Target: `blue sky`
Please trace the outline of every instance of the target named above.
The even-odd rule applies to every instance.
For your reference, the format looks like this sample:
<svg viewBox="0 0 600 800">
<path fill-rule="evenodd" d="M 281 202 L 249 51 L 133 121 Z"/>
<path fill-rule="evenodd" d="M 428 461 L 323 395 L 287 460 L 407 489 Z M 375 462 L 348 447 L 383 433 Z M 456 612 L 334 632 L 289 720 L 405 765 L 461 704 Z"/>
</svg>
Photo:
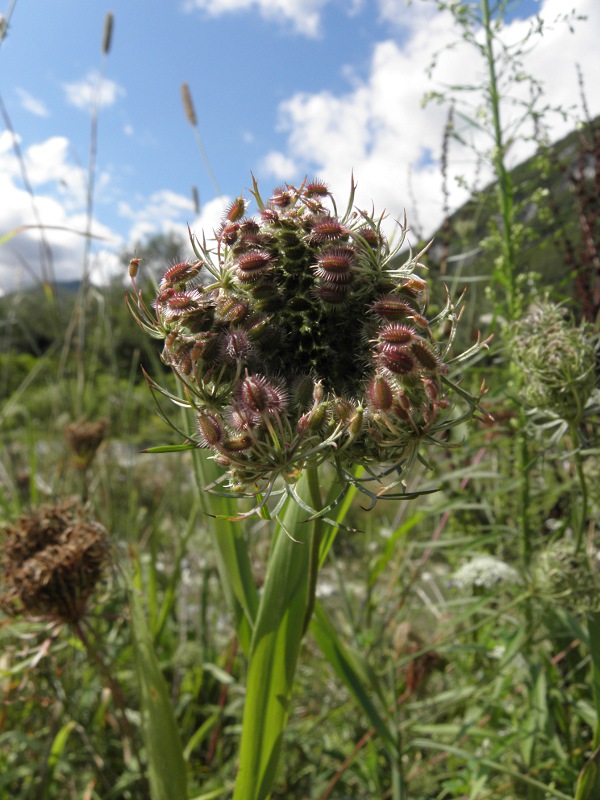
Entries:
<svg viewBox="0 0 600 800">
<path fill-rule="evenodd" d="M 24 189 L 11 133 L 0 119 L 0 237 L 18 226 L 35 224 L 35 212 L 45 224 L 69 229 L 46 232 L 53 251 L 56 278 L 72 279 L 82 275 L 82 239 L 68 230 L 85 230 L 85 196 L 90 140 L 90 103 L 102 72 L 93 229 L 101 237 L 92 248 L 92 275 L 100 281 L 118 269 L 117 254 L 145 236 L 170 230 L 184 237 L 186 223 L 211 233 L 227 201 L 249 185 L 253 170 L 266 192 L 283 181 L 298 182 L 307 174 L 325 179 L 336 193 L 346 194 L 352 169 L 359 183 L 359 202 L 398 217 L 405 208 L 413 225 L 428 234 L 439 224 L 443 211 L 439 160 L 446 108 L 431 105 L 423 110 L 420 98 L 446 81 L 481 84 L 483 75 L 474 55 L 462 46 L 443 56 L 431 80 L 425 72 L 433 53 L 458 38 L 452 21 L 422 0 L 294 0 L 114 0 L 112 4 L 99 0 L 16 0 L 8 34 L 0 48 L 0 96 L 18 140 L 35 197 L 35 207 Z M 528 70 L 544 81 L 550 102 L 565 107 L 579 104 L 575 61 L 582 65 L 591 113 L 600 113 L 598 38 L 600 31 L 600 9 L 597 0 L 527 0 L 515 3 L 506 37 L 522 36 L 535 12 L 551 23 L 526 62 Z M 0 247 L 0 291 L 25 285 L 40 272 L 37 230 L 28 228 Z M 470 151 L 456 146 L 451 152 L 451 202 L 456 205 L 467 197 L 455 177 L 473 184 L 477 167 Z M 182 82 L 190 84 L 204 145 L 220 191 L 214 189 L 183 111 L 180 90 Z M 101 45 L 105 15 L 115 14 L 111 53 L 102 58 Z M 568 124 L 551 114 L 548 119 L 550 137 L 562 136 L 577 118 L 576 107 Z M 589 19 L 575 25 L 575 34 L 555 18 L 572 8 Z M 197 218 L 191 200 L 191 186 L 197 186 L 203 205 Z M 515 162 L 530 154 L 530 146 L 521 142 L 510 156 Z M 485 139 L 473 143 L 485 150 Z M 477 91 L 468 100 L 477 103 Z"/>
</svg>

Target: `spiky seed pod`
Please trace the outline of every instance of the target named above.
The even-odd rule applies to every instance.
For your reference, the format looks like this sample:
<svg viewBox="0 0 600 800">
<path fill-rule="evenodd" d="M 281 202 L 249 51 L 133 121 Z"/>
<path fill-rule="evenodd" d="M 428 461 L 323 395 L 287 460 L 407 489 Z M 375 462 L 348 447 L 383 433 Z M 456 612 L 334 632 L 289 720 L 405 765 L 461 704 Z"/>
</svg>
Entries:
<svg viewBox="0 0 600 800">
<path fill-rule="evenodd" d="M 271 387 L 269 383 L 265 377 L 261 375 L 248 375 L 248 373 L 241 383 L 240 394 L 240 402 L 253 412 L 260 413 L 270 410 L 272 403 L 273 394 L 275 393 L 274 387 Z"/>
<path fill-rule="evenodd" d="M 252 438 L 250 435 L 241 433 L 227 439 L 222 442 L 222 447 L 225 452 L 232 455 L 249 450 L 252 445 Z"/>
<path fill-rule="evenodd" d="M 252 347 L 247 334 L 245 330 L 237 328 L 224 334 L 221 344 L 223 358 L 233 363 L 242 363 L 249 357 L 252 352 Z"/>
<path fill-rule="evenodd" d="M 379 354 L 379 364 L 387 370 L 396 375 L 408 375 L 414 372 L 416 368 L 416 364 L 411 352 L 408 348 L 398 346 L 386 345 L 384 350 Z"/>
<path fill-rule="evenodd" d="M 228 471 L 231 488 L 270 493 L 280 479 L 286 484 L 295 481 L 304 469 L 332 459 L 343 484 L 353 464 L 363 464 L 374 477 L 379 463 L 408 464 L 424 442 L 434 440 L 438 429 L 444 436 L 452 423 L 443 413 L 453 389 L 426 317 L 427 283 L 415 271 L 419 266 L 414 258 L 399 266 L 397 256 L 406 230 L 393 248 L 382 227 L 385 215 L 372 218 L 348 205 L 348 212 L 341 216 L 325 184 L 308 180 L 298 188 L 285 184 L 264 203 L 255 184 L 259 216 L 246 219 L 246 203 L 238 197 L 227 211 L 214 251 L 192 239 L 198 262 L 172 266 L 163 279 L 156 302 L 156 323 L 144 306 L 140 311 L 144 329 L 165 340 L 164 359 L 186 383 L 186 394 L 199 415 L 197 442 L 211 448 L 215 460 Z M 478 404 L 462 390 L 453 399 L 468 407 L 455 416 L 462 421 Z M 457 323 L 451 303 L 438 320 Z M 211 276 L 202 282 L 198 275 L 202 265 Z"/>
<path fill-rule="evenodd" d="M 263 250 L 251 250 L 240 255 L 237 261 L 237 276 L 243 282 L 252 282 L 266 275 L 272 267 L 272 258 L 271 254 Z"/>
<path fill-rule="evenodd" d="M 353 279 L 353 275 L 352 271 L 355 264 L 355 252 L 350 248 L 344 248 L 340 247 L 336 248 L 331 247 L 324 250 L 319 254 L 317 263 L 313 269 L 316 276 L 327 283 L 336 283 L 349 284 Z"/>
<path fill-rule="evenodd" d="M 356 235 L 362 239 L 374 250 L 380 247 L 381 243 L 381 239 L 376 230 L 369 226 L 362 226 L 356 231 Z"/>
<path fill-rule="evenodd" d="M 349 229 L 337 219 L 333 217 L 324 217 L 315 221 L 310 234 L 310 238 L 313 243 L 322 243 L 345 240 L 349 234 Z"/>
<path fill-rule="evenodd" d="M 415 329 L 409 326 L 396 323 L 391 323 L 381 327 L 378 332 L 378 341 L 382 344 L 388 343 L 394 345 L 407 345 L 415 341 L 416 333 Z"/>
<path fill-rule="evenodd" d="M 414 309 L 401 297 L 397 295 L 385 295 L 378 298 L 372 305 L 372 311 L 379 317 L 391 322 L 404 320 L 408 320 L 410 316 L 414 313 Z"/>
<path fill-rule="evenodd" d="M 278 187 L 274 192 L 269 201 L 269 203 L 277 208 L 287 208 L 293 201 L 293 193 L 286 187 Z"/>
<path fill-rule="evenodd" d="M 307 181 L 304 186 L 304 193 L 308 198 L 329 196 L 330 193 L 327 184 L 323 181 L 319 179 L 312 179 L 314 180 Z"/>
<path fill-rule="evenodd" d="M 215 415 L 203 410 L 198 413 L 197 423 L 202 443 L 207 447 L 213 447 L 221 441 L 223 433 L 222 428 Z"/>
<path fill-rule="evenodd" d="M 204 332 L 195 336 L 195 341 L 190 354 L 191 360 L 194 363 L 201 359 L 208 364 L 214 361 L 219 356 L 219 347 L 221 342 L 221 338 L 219 334 L 212 332 Z"/>
<path fill-rule="evenodd" d="M 389 382 L 381 375 L 376 375 L 369 384 L 368 393 L 370 404 L 376 411 L 385 412 L 390 410 L 394 401 L 394 394 Z"/>
<path fill-rule="evenodd" d="M 230 246 L 235 244 L 238 238 L 239 230 L 239 225 L 234 222 L 226 221 L 221 227 L 218 234 L 218 240 Z"/>
<path fill-rule="evenodd" d="M 248 203 L 243 197 L 237 197 L 228 207 L 225 214 L 225 218 L 232 223 L 237 223 L 242 219 L 245 213 Z"/>
<path fill-rule="evenodd" d="M 349 288 L 348 285 L 338 282 L 323 282 L 317 287 L 316 292 L 318 298 L 326 304 L 337 306 L 344 304 L 347 300 Z"/>
<path fill-rule="evenodd" d="M 167 319 L 181 318 L 192 313 L 197 310 L 201 295 L 195 288 L 194 290 L 171 293 L 164 303 L 165 309 L 165 315 Z"/>
<path fill-rule="evenodd" d="M 184 262 L 175 264 L 166 270 L 160 284 L 160 289 L 175 287 L 181 282 L 185 286 L 190 279 L 198 274 L 199 270 L 199 264 L 195 263 L 191 264 L 187 262 Z"/>
<path fill-rule="evenodd" d="M 430 345 L 421 337 L 416 337 L 412 343 L 411 348 L 411 352 L 424 370 L 431 372 L 435 371 L 439 365 L 439 358 Z"/>
</svg>

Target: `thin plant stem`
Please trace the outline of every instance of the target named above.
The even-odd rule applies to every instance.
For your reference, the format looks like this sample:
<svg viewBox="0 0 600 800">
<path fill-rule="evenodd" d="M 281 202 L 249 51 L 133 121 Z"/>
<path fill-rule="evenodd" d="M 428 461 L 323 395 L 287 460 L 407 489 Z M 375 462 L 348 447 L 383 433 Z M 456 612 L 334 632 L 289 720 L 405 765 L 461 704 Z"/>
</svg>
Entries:
<svg viewBox="0 0 600 800">
<path fill-rule="evenodd" d="M 573 450 L 573 457 L 579 485 L 580 495 L 579 514 L 576 509 L 577 503 L 573 503 L 572 515 L 575 538 L 575 554 L 578 554 L 582 545 L 587 517 L 588 505 L 588 495 L 587 484 L 583 467 L 583 462 L 580 449 L 578 446 L 578 435 L 576 427 L 574 423 L 570 421 L 569 428 Z"/>
<path fill-rule="evenodd" d="M 309 582 L 306 614 L 303 633 L 305 634 L 313 614 L 316 594 L 316 588 L 319 569 L 320 551 L 324 524 L 323 520 L 319 518 L 314 521 L 309 543 L 310 550 L 309 561 Z M 312 506 L 317 511 L 322 510 L 322 502 L 319 481 L 318 469 L 308 469 L 308 483 Z"/>
<path fill-rule="evenodd" d="M 481 7 L 483 26 L 485 33 L 485 45 L 484 49 L 488 71 L 488 84 L 487 88 L 492 119 L 494 144 L 493 161 L 497 179 L 499 207 L 501 217 L 502 265 L 503 271 L 502 278 L 507 294 L 507 314 L 509 321 L 514 319 L 516 311 L 516 270 L 514 240 L 513 186 L 511 178 L 505 164 L 506 147 L 503 132 L 500 107 L 500 99 L 493 42 L 492 22 L 490 12 L 489 0 L 481 0 Z"/>
<path fill-rule="evenodd" d="M 111 692 L 120 716 L 120 723 L 124 739 L 129 740 L 140 770 L 144 770 L 137 747 L 136 740 L 127 717 L 125 700 L 123 690 L 85 631 L 81 623 L 78 621 L 70 624 L 71 628 L 77 637 L 81 642 L 89 658 L 95 663 Z"/>
</svg>

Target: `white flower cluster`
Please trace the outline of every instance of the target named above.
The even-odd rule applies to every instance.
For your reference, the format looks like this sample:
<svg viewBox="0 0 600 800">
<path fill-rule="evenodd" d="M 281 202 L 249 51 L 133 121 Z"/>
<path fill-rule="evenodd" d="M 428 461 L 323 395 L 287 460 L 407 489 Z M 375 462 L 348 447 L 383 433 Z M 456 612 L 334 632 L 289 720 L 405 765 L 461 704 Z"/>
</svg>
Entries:
<svg viewBox="0 0 600 800">
<path fill-rule="evenodd" d="M 479 588 L 491 589 L 503 583 L 508 584 L 518 584 L 522 582 L 518 573 L 515 569 L 499 559 L 489 555 L 478 555 L 458 569 L 452 576 L 452 585 L 458 589 L 464 591 Z"/>
</svg>

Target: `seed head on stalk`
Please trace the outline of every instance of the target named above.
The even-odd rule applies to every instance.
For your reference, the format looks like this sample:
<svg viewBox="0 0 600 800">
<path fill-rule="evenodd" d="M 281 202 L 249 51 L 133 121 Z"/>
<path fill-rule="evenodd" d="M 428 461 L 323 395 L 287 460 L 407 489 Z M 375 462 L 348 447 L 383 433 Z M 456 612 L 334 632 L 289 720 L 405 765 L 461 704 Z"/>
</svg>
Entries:
<svg viewBox="0 0 600 800">
<path fill-rule="evenodd" d="M 384 214 L 377 216 L 354 208 L 354 180 L 345 212 L 340 213 L 326 183 L 316 180 L 280 187 L 264 202 L 254 179 L 252 193 L 258 208 L 257 217 L 245 217 L 247 203 L 242 197 L 235 199 L 226 212 L 212 248 L 192 234 L 191 241 L 197 260 L 168 267 L 158 289 L 153 312 L 146 306 L 139 291 L 128 302 L 140 325 L 153 337 L 164 340 L 163 358 L 183 384 L 185 401 L 196 418 L 195 430 L 189 437 L 191 446 L 207 447 L 224 470 L 228 491 L 257 498 L 253 512 L 259 511 L 272 495 L 280 498 L 274 513 L 289 494 L 297 498 L 293 487 L 302 471 L 331 461 L 345 490 L 353 483 L 374 502 L 378 496 L 398 485 L 425 444 L 440 444 L 448 429 L 469 419 L 478 407 L 478 399 L 450 381 L 449 366 L 487 345 L 479 341 L 460 357 L 449 357 L 460 314 L 448 296 L 444 309 L 433 319 L 427 318 L 428 282 L 419 274 L 422 251 L 399 265 L 398 256 L 408 231 L 406 218 L 399 224 L 399 239 L 393 244 L 383 231 Z M 434 330 L 450 329 L 442 344 L 435 340 Z M 357 481 L 352 470 L 362 465 L 367 477 Z M 181 401 L 151 382 L 151 387 Z M 450 415 L 451 404 L 462 406 Z M 368 484 L 380 483 L 375 493 Z"/>
</svg>

